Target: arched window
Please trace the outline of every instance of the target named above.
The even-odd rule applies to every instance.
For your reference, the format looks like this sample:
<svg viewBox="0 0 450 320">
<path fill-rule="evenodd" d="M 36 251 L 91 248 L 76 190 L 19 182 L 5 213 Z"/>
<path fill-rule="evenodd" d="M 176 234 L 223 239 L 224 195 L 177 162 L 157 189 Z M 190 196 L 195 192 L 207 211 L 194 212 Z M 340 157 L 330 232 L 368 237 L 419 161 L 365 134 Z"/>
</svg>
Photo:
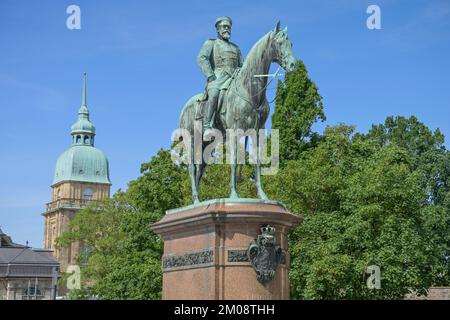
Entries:
<svg viewBox="0 0 450 320">
<path fill-rule="evenodd" d="M 78 135 L 76 137 L 76 144 L 80 144 L 81 142 L 81 137 L 82 136 Z"/>
<path fill-rule="evenodd" d="M 61 195 L 61 191 L 58 187 L 57 192 L 57 199 L 60 199 Z"/>
<path fill-rule="evenodd" d="M 86 200 L 92 200 L 93 194 L 93 190 L 90 188 L 85 188 L 83 191 L 83 199 Z"/>
<path fill-rule="evenodd" d="M 89 144 L 89 137 L 90 136 L 86 135 L 84 137 L 84 144 Z"/>
</svg>

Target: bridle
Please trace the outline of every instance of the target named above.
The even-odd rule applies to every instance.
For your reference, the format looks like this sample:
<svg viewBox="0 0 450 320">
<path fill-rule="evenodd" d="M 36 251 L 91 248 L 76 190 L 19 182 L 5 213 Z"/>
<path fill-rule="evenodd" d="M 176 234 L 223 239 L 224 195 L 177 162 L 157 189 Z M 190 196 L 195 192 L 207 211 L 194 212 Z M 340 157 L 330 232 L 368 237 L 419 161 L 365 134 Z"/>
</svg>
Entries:
<svg viewBox="0 0 450 320">
<path fill-rule="evenodd" d="M 282 67 L 282 63 L 285 64 L 285 56 L 281 55 L 280 57 L 280 52 L 278 52 L 282 50 L 277 50 L 273 48 L 271 43 L 271 49 L 275 51 L 275 57 L 271 60 L 278 63 L 279 65 L 276 71 L 273 75 L 271 79 L 263 86 L 263 88 L 253 95 L 252 94 L 249 98 L 250 100 L 240 94 L 239 92 L 239 88 L 237 87 L 235 79 L 233 79 L 234 85 L 236 92 L 237 95 L 242 99 L 250 104 L 253 108 L 254 109 L 258 110 L 260 107 L 262 103 L 260 103 L 256 106 L 250 101 L 251 99 L 257 96 L 266 90 L 267 88 L 275 78 Z M 271 38 L 273 39 L 269 39 L 269 40 L 276 41 L 276 38 Z M 275 98 L 270 102 L 272 102 L 276 99 L 276 95 Z"/>
</svg>

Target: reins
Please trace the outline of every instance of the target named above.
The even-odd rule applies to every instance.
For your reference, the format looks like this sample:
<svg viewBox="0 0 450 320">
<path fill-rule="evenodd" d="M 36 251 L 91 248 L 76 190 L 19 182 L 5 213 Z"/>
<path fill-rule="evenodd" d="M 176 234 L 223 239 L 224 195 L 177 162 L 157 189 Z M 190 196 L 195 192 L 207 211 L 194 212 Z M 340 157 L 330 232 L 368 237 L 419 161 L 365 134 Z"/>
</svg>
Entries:
<svg viewBox="0 0 450 320">
<path fill-rule="evenodd" d="M 257 96 L 266 90 L 267 88 L 275 78 L 281 68 L 282 67 L 278 67 L 275 73 L 270 80 L 266 83 L 261 90 L 260 90 L 255 94 L 250 96 L 249 99 L 251 99 Z M 236 84 L 236 78 L 233 79 L 233 80 L 236 93 L 239 97 L 250 104 L 254 109 L 258 109 L 259 107 L 259 105 L 255 107 L 252 102 L 247 99 L 246 97 L 242 96 L 239 92 L 239 90 Z M 274 101 L 273 99 L 270 103 Z"/>
</svg>

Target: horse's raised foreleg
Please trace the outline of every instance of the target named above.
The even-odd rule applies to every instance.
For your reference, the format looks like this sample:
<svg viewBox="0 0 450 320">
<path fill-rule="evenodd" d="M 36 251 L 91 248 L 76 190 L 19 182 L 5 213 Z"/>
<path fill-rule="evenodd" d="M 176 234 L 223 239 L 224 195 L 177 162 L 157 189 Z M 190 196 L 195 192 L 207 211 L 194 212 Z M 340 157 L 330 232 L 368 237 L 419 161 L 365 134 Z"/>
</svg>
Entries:
<svg viewBox="0 0 450 320">
<path fill-rule="evenodd" d="M 262 145 L 260 144 L 259 131 L 258 129 L 256 141 L 257 146 L 256 150 L 257 154 L 257 160 L 255 168 L 255 183 L 257 190 L 257 194 L 259 198 L 264 200 L 268 200 L 267 196 L 263 190 L 261 182 L 261 167 L 262 149 Z"/>
<path fill-rule="evenodd" d="M 236 183 L 237 153 L 237 138 L 238 137 L 234 136 L 229 141 L 231 149 L 231 155 L 232 160 L 231 167 L 230 188 L 230 198 L 239 198 L 237 193 L 236 190 Z"/>
</svg>

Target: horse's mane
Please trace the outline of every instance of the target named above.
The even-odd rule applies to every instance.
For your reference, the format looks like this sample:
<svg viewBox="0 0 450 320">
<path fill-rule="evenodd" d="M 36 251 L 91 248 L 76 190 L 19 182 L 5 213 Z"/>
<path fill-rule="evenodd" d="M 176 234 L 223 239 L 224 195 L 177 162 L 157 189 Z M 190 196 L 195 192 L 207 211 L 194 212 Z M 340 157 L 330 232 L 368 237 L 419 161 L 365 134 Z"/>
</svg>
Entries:
<svg viewBox="0 0 450 320">
<path fill-rule="evenodd" d="M 261 60 L 256 58 L 262 56 L 262 55 L 261 51 L 268 47 L 267 46 L 266 43 L 271 40 L 270 39 L 273 34 L 273 31 L 270 31 L 257 41 L 253 46 L 247 55 L 241 70 L 245 73 L 241 75 L 245 77 L 249 74 L 245 74 L 251 70 L 256 70 L 255 66 L 261 64 Z"/>
</svg>

